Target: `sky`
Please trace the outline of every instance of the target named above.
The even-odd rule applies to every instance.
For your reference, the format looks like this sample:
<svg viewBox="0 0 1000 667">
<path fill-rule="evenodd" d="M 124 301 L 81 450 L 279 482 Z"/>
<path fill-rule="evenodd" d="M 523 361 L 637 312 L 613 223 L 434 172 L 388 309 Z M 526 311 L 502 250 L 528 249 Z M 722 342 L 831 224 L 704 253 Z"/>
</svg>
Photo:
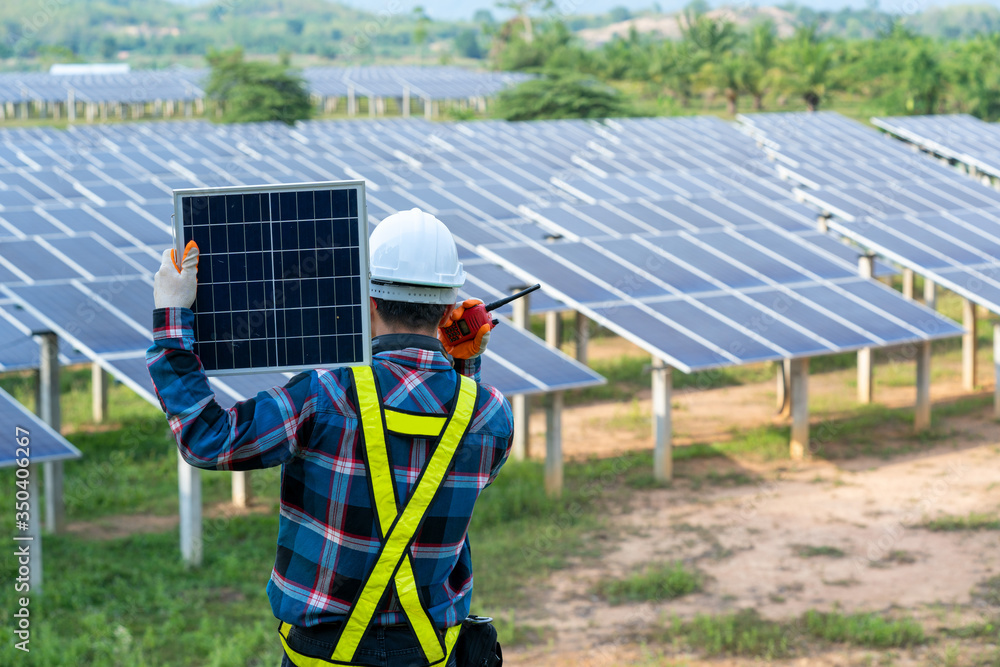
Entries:
<svg viewBox="0 0 1000 667">
<path fill-rule="evenodd" d="M 407 12 L 417 5 L 423 6 L 431 18 L 446 20 L 469 20 L 477 9 L 489 9 L 499 18 L 504 14 L 496 9 L 496 0 L 338 0 L 339 2 L 372 12 L 387 10 L 396 13 L 401 10 Z M 557 6 L 563 13 L 572 15 L 602 13 L 616 7 L 623 6 L 634 10 L 651 8 L 656 0 L 555 0 Z M 902 14 L 916 13 L 932 7 L 956 5 L 985 4 L 1000 6 L 1000 0 L 881 0 L 879 6 L 882 10 Z M 867 5 L 866 0 L 804 0 L 796 4 L 824 10 L 837 10 L 845 7 L 862 8 Z M 768 2 L 745 0 L 716 1 L 708 0 L 713 5 L 757 5 L 782 4 L 784 0 Z M 659 5 L 663 12 L 677 11 L 687 5 L 689 0 L 659 0 Z M 181 4 L 204 4 L 207 0 L 171 0 Z"/>
</svg>

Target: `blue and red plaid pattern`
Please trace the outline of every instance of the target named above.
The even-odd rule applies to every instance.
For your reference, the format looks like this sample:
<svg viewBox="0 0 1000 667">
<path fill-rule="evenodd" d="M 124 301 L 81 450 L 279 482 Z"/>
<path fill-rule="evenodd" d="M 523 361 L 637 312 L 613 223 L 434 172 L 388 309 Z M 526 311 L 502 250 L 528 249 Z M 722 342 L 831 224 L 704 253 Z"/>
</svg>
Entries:
<svg viewBox="0 0 1000 667">
<path fill-rule="evenodd" d="M 267 589 L 275 617 L 301 627 L 343 620 L 376 558 L 380 544 L 372 506 L 351 375 L 347 369 L 319 369 L 298 374 L 282 387 L 272 388 L 227 410 L 218 406 L 198 358 L 193 352 L 193 313 L 188 309 L 159 309 L 154 312 L 154 343 L 147 353 L 147 363 L 156 392 L 185 461 L 202 469 L 249 470 L 282 465 L 281 498 L 276 560 Z M 477 497 L 493 481 L 509 454 L 513 427 L 510 405 L 496 389 L 483 384 L 470 428 L 457 453 L 453 467 L 420 528 L 411 549 L 420 595 L 438 628 L 458 625 L 469 613 L 473 579 L 467 531 Z M 373 355 L 373 367 L 386 406 L 402 411 L 446 415 L 459 381 L 443 352 L 410 347 Z M 408 498 L 432 450 L 431 440 L 387 435 L 399 498 Z M 388 596 L 372 621 L 379 626 L 404 622 L 395 594 Z M 456 363 L 457 370 L 479 382 L 479 358 Z"/>
</svg>

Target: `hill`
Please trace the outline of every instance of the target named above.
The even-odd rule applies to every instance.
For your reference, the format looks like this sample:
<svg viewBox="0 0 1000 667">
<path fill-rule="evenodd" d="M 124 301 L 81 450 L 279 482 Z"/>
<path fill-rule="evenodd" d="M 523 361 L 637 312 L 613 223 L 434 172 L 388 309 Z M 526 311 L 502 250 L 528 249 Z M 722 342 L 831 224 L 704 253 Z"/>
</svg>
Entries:
<svg viewBox="0 0 1000 667">
<path fill-rule="evenodd" d="M 991 33 L 1000 31 L 1000 9 L 989 5 L 963 5 L 943 8 L 933 8 L 909 18 L 905 22 L 907 26 L 919 33 L 938 38 L 953 39 L 963 38 L 982 33 Z"/>
<path fill-rule="evenodd" d="M 213 2 L 192 6 L 142 0 L 78 0 L 51 11 L 39 11 L 36 3 L 0 2 L 0 57 L 34 57 L 53 51 L 65 55 L 67 51 L 87 59 L 124 59 L 134 54 L 155 55 L 203 54 L 207 49 L 241 45 L 249 52 L 267 54 L 284 50 L 301 54 L 314 54 L 331 58 L 349 48 L 359 36 L 368 51 L 409 44 L 413 21 L 408 11 L 389 18 L 324 0 L 241 0 L 237 2 Z M 449 26 L 441 24 L 430 28 L 432 37 Z M 370 38 L 363 32 L 367 27 L 374 35 Z"/>
</svg>

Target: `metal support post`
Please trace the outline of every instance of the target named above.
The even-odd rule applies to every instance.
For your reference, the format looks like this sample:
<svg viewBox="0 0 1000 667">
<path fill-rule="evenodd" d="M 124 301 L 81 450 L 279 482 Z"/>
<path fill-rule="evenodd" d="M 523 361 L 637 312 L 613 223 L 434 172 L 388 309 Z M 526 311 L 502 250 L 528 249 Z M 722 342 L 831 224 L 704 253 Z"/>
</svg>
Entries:
<svg viewBox="0 0 1000 667">
<path fill-rule="evenodd" d="M 347 112 L 348 116 L 352 117 L 356 115 L 358 110 L 357 105 L 357 99 L 354 86 L 349 86 L 347 96 Z"/>
<path fill-rule="evenodd" d="M 200 470 L 191 466 L 185 462 L 178 451 L 179 502 L 180 506 L 180 542 L 182 559 L 187 565 L 194 566 L 200 565 L 202 560 L 202 511 Z"/>
<path fill-rule="evenodd" d="M 916 359 L 916 398 L 914 428 L 917 433 L 929 429 L 931 422 L 930 383 L 931 375 L 931 341 L 924 341 L 918 344 Z"/>
<path fill-rule="evenodd" d="M 402 99 L 401 106 L 401 112 L 403 117 L 407 119 L 410 115 L 410 90 L 408 86 L 404 86 Z"/>
<path fill-rule="evenodd" d="M 963 377 L 963 387 L 968 391 L 974 390 L 977 384 L 976 369 L 977 344 L 976 331 L 977 316 L 975 303 L 967 299 L 963 299 L 963 324 L 965 331 L 963 338 L 963 359 L 962 363 Z"/>
<path fill-rule="evenodd" d="M 791 398 L 791 412 L 792 420 L 790 444 L 790 457 L 795 460 L 800 460 L 806 457 L 809 450 L 809 417 L 808 394 L 808 374 L 809 358 L 804 358 L 792 359 L 790 364 L 791 370 L 790 380 Z"/>
<path fill-rule="evenodd" d="M 873 352 L 872 348 L 863 348 L 857 352 L 857 388 L 858 402 L 869 405 L 873 400 L 873 365 L 872 360 Z M 875 254 L 867 253 L 859 257 L 859 274 L 866 278 L 873 278 L 874 270 Z"/>
<path fill-rule="evenodd" d="M 432 100 L 428 97 L 423 97 L 424 116 L 426 120 L 433 120 L 433 104 Z"/>
<path fill-rule="evenodd" d="M 563 406 L 563 392 L 552 392 L 551 397 L 551 403 L 546 412 L 546 449 L 545 472 L 545 485 L 546 493 L 553 498 L 561 495 L 563 484 L 563 461 L 562 454 L 561 421 Z"/>
<path fill-rule="evenodd" d="M 790 408 L 791 400 L 789 389 L 790 367 L 790 359 L 784 359 L 776 363 L 777 372 L 776 375 L 776 404 L 779 416 L 786 417 L 790 416 Z"/>
<path fill-rule="evenodd" d="M 559 349 L 561 344 L 562 336 L 562 322 L 561 313 L 557 311 L 551 311 L 546 313 L 546 325 L 545 329 L 546 339 L 546 343 L 550 346 Z"/>
<path fill-rule="evenodd" d="M 61 428 L 60 385 L 60 366 L 58 356 L 58 336 L 51 332 L 43 332 L 38 334 L 40 342 L 39 389 L 38 415 L 58 433 Z M 44 463 L 44 485 L 46 526 L 51 533 L 60 533 L 64 527 L 65 517 L 63 490 L 63 461 Z"/>
<path fill-rule="evenodd" d="M 995 321 L 993 325 L 993 358 L 995 378 L 994 416 L 1000 419 L 1000 321 Z"/>
<path fill-rule="evenodd" d="M 529 400 L 525 394 L 513 396 L 511 400 L 514 424 L 514 430 L 512 448 L 512 455 L 515 460 L 524 460 L 530 456 L 530 415 Z M 530 308 L 530 295 L 521 298 L 513 302 L 513 316 L 512 321 L 515 326 L 524 329 L 528 329 Z"/>
<path fill-rule="evenodd" d="M 587 364 L 587 350 L 589 339 L 589 321 L 583 313 L 575 312 L 576 334 L 576 359 L 583 364 Z"/>
<path fill-rule="evenodd" d="M 109 380 L 108 375 L 98 363 L 92 363 L 92 416 L 94 423 L 102 423 L 107 419 Z"/>
<path fill-rule="evenodd" d="M 902 292 L 905 298 L 913 300 L 914 295 L 914 273 L 912 269 L 904 268 L 902 275 Z"/>
<path fill-rule="evenodd" d="M 924 283 L 924 302 L 925 306 L 933 310 L 936 310 L 937 300 L 937 293 L 936 284 L 931 280 L 925 276 Z"/>
<path fill-rule="evenodd" d="M 671 421 L 672 379 L 672 369 L 662 359 L 654 357 L 652 363 L 652 426 L 654 441 L 654 479 L 661 482 L 670 481 L 672 477 L 672 425 Z"/>
<path fill-rule="evenodd" d="M 232 471 L 232 501 L 234 506 L 239 507 L 247 507 L 250 500 L 250 473 L 247 471 Z"/>
</svg>

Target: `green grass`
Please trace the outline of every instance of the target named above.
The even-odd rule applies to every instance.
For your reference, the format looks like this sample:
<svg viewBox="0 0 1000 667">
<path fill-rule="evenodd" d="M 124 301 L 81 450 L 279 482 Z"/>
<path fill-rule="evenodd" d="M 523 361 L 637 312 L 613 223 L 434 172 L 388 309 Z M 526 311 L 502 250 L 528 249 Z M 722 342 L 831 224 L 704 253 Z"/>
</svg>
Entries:
<svg viewBox="0 0 1000 667">
<path fill-rule="evenodd" d="M 812 637 L 827 641 L 871 648 L 900 648 L 922 644 L 926 639 L 923 629 L 917 622 L 911 619 L 892 620 L 873 613 L 858 613 L 846 615 L 837 612 L 827 613 L 808 611 L 801 619 L 805 632 Z"/>
<path fill-rule="evenodd" d="M 727 656 L 772 660 L 807 654 L 806 641 L 881 649 L 902 648 L 924 644 L 927 638 L 921 626 L 911 618 L 891 619 L 875 613 L 844 614 L 837 612 L 824 613 L 810 610 L 797 619 L 781 622 L 764 619 L 755 609 L 744 609 L 734 613 L 718 615 L 699 615 L 686 623 L 675 617 L 665 627 L 653 632 L 653 640 L 696 651 L 710 657 Z"/>
<path fill-rule="evenodd" d="M 976 599 L 984 602 L 995 610 L 995 608 L 1000 607 L 1000 575 L 997 575 L 978 583 L 972 591 L 972 597 Z"/>
<path fill-rule="evenodd" d="M 649 565 L 641 572 L 622 579 L 603 578 L 594 588 L 595 593 L 604 598 L 613 606 L 628 602 L 672 600 L 701 590 L 705 575 L 679 561 L 675 562 Z"/>
<path fill-rule="evenodd" d="M 793 652 L 790 642 L 789 629 L 786 625 L 764 619 L 754 609 L 746 609 L 735 613 L 715 616 L 699 615 L 692 620 L 682 623 L 676 616 L 665 630 L 655 634 L 654 638 L 669 643 L 678 644 L 712 657 L 720 656 L 751 657 L 773 660 L 790 656 Z"/>
<path fill-rule="evenodd" d="M 990 530 L 1000 530 L 1000 519 L 995 512 L 987 513 L 970 512 L 966 517 L 945 515 L 926 521 L 920 526 L 929 530 L 941 532 L 946 531 L 967 531 Z"/>
<path fill-rule="evenodd" d="M 838 548 L 830 546 L 793 545 L 792 545 L 793 552 L 800 558 L 828 557 L 833 558 L 841 558 L 845 556 L 845 552 Z"/>
</svg>

